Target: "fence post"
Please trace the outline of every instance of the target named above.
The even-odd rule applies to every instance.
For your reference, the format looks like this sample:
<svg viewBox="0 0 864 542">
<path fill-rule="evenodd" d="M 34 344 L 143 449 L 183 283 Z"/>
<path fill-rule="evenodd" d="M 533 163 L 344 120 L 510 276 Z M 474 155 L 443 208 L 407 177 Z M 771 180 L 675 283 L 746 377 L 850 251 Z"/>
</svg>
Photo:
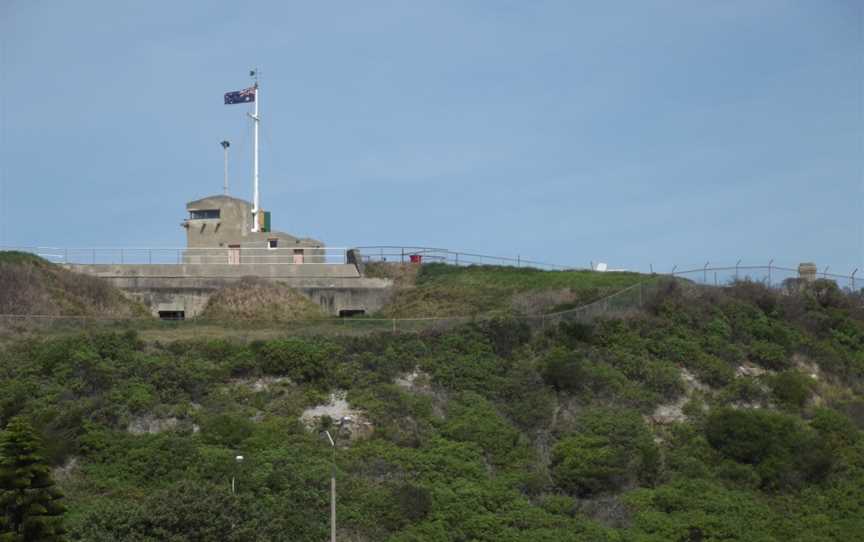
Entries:
<svg viewBox="0 0 864 542">
<path fill-rule="evenodd" d="M 769 260 L 768 269 L 768 286 L 770 287 L 772 284 L 772 265 L 774 260 L 773 258 Z"/>
<path fill-rule="evenodd" d="M 851 276 L 851 287 L 854 294 L 855 288 L 855 274 L 857 273 L 858 269 L 857 267 L 852 273 Z"/>
<path fill-rule="evenodd" d="M 736 261 L 735 274 L 735 281 L 738 282 L 739 278 L 739 268 L 741 260 L 742 259 L 738 259 L 737 263 Z"/>
<path fill-rule="evenodd" d="M 404 265 L 404 247 L 402 247 L 401 250 L 401 258 L 400 263 L 403 263 Z"/>
</svg>

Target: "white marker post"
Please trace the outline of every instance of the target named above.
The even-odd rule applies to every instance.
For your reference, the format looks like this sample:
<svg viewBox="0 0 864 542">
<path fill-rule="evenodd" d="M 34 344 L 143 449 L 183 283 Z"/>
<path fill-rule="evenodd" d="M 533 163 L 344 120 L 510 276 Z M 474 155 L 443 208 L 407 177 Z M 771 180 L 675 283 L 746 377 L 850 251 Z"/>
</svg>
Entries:
<svg viewBox="0 0 864 542">
<path fill-rule="evenodd" d="M 259 111 L 260 91 L 257 76 L 257 70 L 253 70 L 250 74 L 255 78 L 254 89 L 255 89 L 254 108 L 254 114 L 249 115 L 253 120 L 254 129 L 253 134 L 253 206 L 252 211 L 253 217 L 252 232 L 259 232 L 259 128 L 260 120 Z"/>
</svg>

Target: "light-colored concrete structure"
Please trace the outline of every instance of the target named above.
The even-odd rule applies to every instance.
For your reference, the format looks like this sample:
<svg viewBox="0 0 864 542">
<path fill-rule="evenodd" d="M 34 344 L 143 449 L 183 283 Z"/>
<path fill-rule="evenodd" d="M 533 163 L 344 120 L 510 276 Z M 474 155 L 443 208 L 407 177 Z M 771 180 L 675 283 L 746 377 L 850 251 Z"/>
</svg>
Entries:
<svg viewBox="0 0 864 542">
<path fill-rule="evenodd" d="M 190 318 L 201 314 L 213 294 L 220 289 L 249 277 L 286 284 L 320 305 L 325 312 L 332 315 L 370 313 L 379 310 L 392 294 L 392 281 L 388 279 L 371 279 L 362 277 L 362 260 L 354 250 L 328 262 L 325 246 L 321 241 L 309 238 L 299 238 L 283 232 L 271 231 L 269 213 L 258 213 L 262 219 L 257 232 L 252 232 L 252 205 L 247 201 L 224 195 L 216 195 L 189 202 L 186 206 L 188 217 L 182 224 L 186 231 L 187 243 L 181 262 L 173 264 L 67 264 L 68 269 L 102 278 L 149 307 L 155 317 Z"/>
<path fill-rule="evenodd" d="M 353 264 L 305 265 L 206 265 L 196 264 L 134 265 L 84 264 L 67 266 L 70 270 L 100 277 L 149 307 L 155 317 L 163 313 L 183 313 L 185 318 L 195 317 L 203 311 L 209 299 L 217 290 L 250 277 L 286 284 L 321 306 L 325 313 L 336 316 L 345 311 L 376 312 L 387 302 L 392 294 L 392 280 L 361 277 Z"/>
<path fill-rule="evenodd" d="M 263 231 L 252 232 L 252 205 L 247 201 L 225 195 L 216 195 L 189 202 L 186 206 L 188 217 L 181 225 L 186 229 L 187 249 L 184 254 L 184 262 L 192 264 L 211 264 L 215 263 L 240 264 L 245 257 L 248 262 L 262 263 L 269 261 L 284 263 L 324 263 L 325 259 L 322 249 L 324 245 L 321 241 L 309 238 L 298 238 L 287 233 L 270 230 L 270 213 L 261 211 L 259 229 Z"/>
<path fill-rule="evenodd" d="M 799 264 L 798 269 L 799 279 L 800 279 L 806 282 L 814 282 L 816 279 L 818 270 L 816 264 L 812 262 L 805 262 Z"/>
</svg>

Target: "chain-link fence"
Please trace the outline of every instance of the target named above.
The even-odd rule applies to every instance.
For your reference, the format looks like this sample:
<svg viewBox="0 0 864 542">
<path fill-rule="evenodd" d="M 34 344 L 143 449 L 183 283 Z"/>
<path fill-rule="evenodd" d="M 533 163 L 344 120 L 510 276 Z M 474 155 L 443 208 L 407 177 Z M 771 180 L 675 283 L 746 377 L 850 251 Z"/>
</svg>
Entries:
<svg viewBox="0 0 864 542">
<path fill-rule="evenodd" d="M 269 321 L 213 321 L 198 319 L 179 321 L 166 321 L 153 318 L 125 319 L 28 315 L 0 315 L 0 337 L 38 331 L 58 333 L 86 330 L 120 330 L 133 328 L 140 333 L 160 338 L 188 338 L 229 335 L 252 339 L 290 335 L 365 335 L 375 333 L 420 333 L 441 331 L 473 322 L 480 322 L 501 316 L 498 314 L 487 315 L 405 318 L 379 318 L 373 317 L 329 318 L 277 322 Z M 525 322 L 535 329 L 553 327 L 562 322 L 589 322 L 600 317 L 619 317 L 640 312 L 659 295 L 670 281 L 696 288 L 722 287 L 738 281 L 755 281 L 777 289 L 789 286 L 790 281 L 802 281 L 795 269 L 771 266 L 757 267 L 731 267 L 691 269 L 663 275 L 645 275 L 644 280 L 598 300 L 572 309 L 539 315 L 509 315 Z M 862 281 L 851 276 L 820 273 L 812 278 L 832 281 L 847 292 L 861 293 Z"/>
</svg>

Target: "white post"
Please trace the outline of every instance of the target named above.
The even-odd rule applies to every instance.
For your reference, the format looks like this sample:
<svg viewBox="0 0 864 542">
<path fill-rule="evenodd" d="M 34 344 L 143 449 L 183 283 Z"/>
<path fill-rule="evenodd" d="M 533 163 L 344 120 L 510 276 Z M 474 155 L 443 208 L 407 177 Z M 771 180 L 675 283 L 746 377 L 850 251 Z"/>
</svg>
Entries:
<svg viewBox="0 0 864 542">
<path fill-rule="evenodd" d="M 334 440 L 328 430 L 324 430 L 326 435 L 331 444 L 332 450 L 331 475 L 331 487 L 330 520 L 331 542 L 336 542 L 336 445 Z M 340 429 L 341 427 L 341 423 L 344 423 L 344 417 L 340 422 Z"/>
<path fill-rule="evenodd" d="M 230 145 L 229 141 L 224 140 L 220 143 L 224 151 L 224 169 L 223 192 L 224 195 L 228 195 L 228 149 Z"/>
<path fill-rule="evenodd" d="M 253 206 L 252 211 L 253 217 L 252 232 L 259 232 L 258 220 L 259 206 L 259 123 L 260 125 L 259 111 L 260 91 L 256 77 L 255 87 L 254 114 L 252 117 L 254 125 L 253 142 Z"/>
<path fill-rule="evenodd" d="M 331 542 L 336 542 L 336 487 L 335 470 L 334 466 L 334 471 L 331 477 Z"/>
</svg>

